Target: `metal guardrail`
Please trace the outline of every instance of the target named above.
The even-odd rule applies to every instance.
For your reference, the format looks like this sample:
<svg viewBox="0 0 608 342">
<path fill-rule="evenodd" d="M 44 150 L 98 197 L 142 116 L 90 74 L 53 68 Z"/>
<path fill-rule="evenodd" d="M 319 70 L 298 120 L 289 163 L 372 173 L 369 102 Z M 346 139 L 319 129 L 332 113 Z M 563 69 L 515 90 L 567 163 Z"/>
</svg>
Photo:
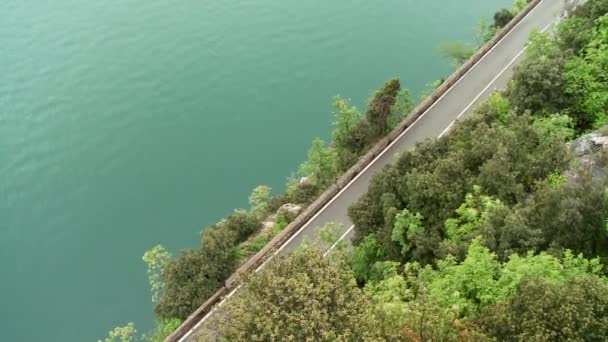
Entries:
<svg viewBox="0 0 608 342">
<path fill-rule="evenodd" d="M 528 6 L 516 16 L 488 42 L 484 45 L 466 62 L 447 79 L 429 96 L 422 102 L 391 132 L 377 143 L 364 155 L 329 188 L 322 194 L 288 225 L 285 229 L 269 242 L 266 246 L 247 261 L 230 277 L 226 280 L 225 285 L 221 288 L 184 321 L 171 335 L 166 338 L 164 342 L 177 342 L 192 329 L 206 315 L 233 289 L 237 286 L 241 274 L 252 271 L 262 264 L 273 255 L 275 250 L 285 243 L 292 236 L 346 186 L 398 137 L 404 131 L 408 128 L 457 82 L 493 48 L 526 16 L 543 0 L 532 0 Z"/>
</svg>

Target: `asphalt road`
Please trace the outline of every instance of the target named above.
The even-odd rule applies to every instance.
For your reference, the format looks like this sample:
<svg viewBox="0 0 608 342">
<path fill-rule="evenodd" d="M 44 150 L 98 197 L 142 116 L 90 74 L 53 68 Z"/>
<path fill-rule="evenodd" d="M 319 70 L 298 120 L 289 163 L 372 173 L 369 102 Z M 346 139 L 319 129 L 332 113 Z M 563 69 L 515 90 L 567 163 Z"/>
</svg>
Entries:
<svg viewBox="0 0 608 342">
<path fill-rule="evenodd" d="M 304 240 L 313 241 L 317 240 L 317 229 L 328 223 L 339 223 L 342 227 L 342 239 L 349 239 L 353 233 L 353 226 L 347 214 L 348 207 L 366 192 L 372 176 L 394 160 L 399 153 L 415 146 L 416 143 L 429 138 L 435 138 L 447 133 L 455 121 L 472 113 L 477 104 L 484 100 L 496 89 L 504 88 L 511 78 L 514 68 L 524 56 L 530 32 L 546 30 L 559 18 L 563 5 L 562 0 L 544 0 L 531 12 L 456 84 L 396 140 L 347 186 L 320 211 L 289 240 L 279 248 L 278 253 L 287 253 L 298 247 Z M 181 341 L 194 341 L 195 331 L 183 337 Z M 201 326 L 197 325 L 194 330 L 198 330 Z"/>
</svg>

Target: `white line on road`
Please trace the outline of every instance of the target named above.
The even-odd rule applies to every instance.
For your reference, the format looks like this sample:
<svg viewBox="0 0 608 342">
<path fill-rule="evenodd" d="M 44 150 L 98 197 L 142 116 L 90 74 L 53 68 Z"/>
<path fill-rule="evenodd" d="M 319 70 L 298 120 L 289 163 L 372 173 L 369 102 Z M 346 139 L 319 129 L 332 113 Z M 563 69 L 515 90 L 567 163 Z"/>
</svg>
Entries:
<svg viewBox="0 0 608 342">
<path fill-rule="evenodd" d="M 531 11 L 523 18 L 503 37 L 478 61 L 441 96 L 422 114 L 394 140 L 336 195 L 325 205 L 276 251 L 263 263 L 254 271 L 257 272 L 263 268 L 270 260 L 279 253 L 311 223 L 317 217 L 345 191 L 364 173 L 413 127 L 448 94 L 472 71 L 497 47 L 530 15 L 539 8 L 544 1 L 543 0 Z M 180 338 L 179 342 L 184 342 L 194 331 L 198 329 L 203 322 L 208 319 L 211 315 L 218 308 L 240 288 L 240 284 L 225 297 L 190 330 L 185 335 Z M 330 249 L 335 247 L 341 239 L 347 236 L 350 231 L 355 228 L 353 224 L 347 231 Z M 480 97 L 476 97 L 468 107 L 469 107 Z M 449 128 L 454 124 L 454 120 L 448 127 Z M 518 55 L 518 56 L 525 51 L 526 47 Z M 489 83 L 491 85 L 497 78 Z M 543 31 L 550 25 L 550 23 Z"/>
<path fill-rule="evenodd" d="M 467 107 L 462 110 L 454 121 L 451 122 L 448 126 L 438 137 L 439 139 L 448 132 L 453 126 L 458 119 L 467 112 L 486 91 L 490 88 L 492 84 L 496 82 L 500 76 L 502 76 L 511 65 L 526 51 L 529 45 L 526 45 L 498 74 L 473 100 Z M 540 32 L 546 31 L 553 23 L 548 23 Z"/>
<path fill-rule="evenodd" d="M 347 230 L 329 249 L 323 254 L 323 257 L 326 257 L 331 251 L 337 247 L 341 240 L 342 241 L 355 227 L 353 223 Z"/>
</svg>

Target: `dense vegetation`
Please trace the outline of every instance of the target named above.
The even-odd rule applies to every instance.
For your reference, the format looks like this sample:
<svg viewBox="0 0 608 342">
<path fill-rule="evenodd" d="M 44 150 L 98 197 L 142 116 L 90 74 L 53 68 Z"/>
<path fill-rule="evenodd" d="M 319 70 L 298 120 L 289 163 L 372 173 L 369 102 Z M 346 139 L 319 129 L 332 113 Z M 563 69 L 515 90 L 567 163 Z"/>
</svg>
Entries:
<svg viewBox="0 0 608 342">
<path fill-rule="evenodd" d="M 608 163 L 604 150 L 587 157 L 574 156 L 567 142 L 578 136 L 608 124 L 608 0 L 590 0 L 579 7 L 551 33 L 535 33 L 524 61 L 519 65 L 507 90 L 493 94 L 472 117 L 457 124 L 447 136 L 421 143 L 373 178 L 368 192 L 349 209 L 356 229 L 353 253 L 344 248 L 324 259 L 321 250 L 309 247 L 277 261 L 247 279 L 240 294 L 231 299 L 213 326 L 218 337 L 228 340 L 271 341 L 275 340 L 346 341 L 463 341 L 605 341 L 608 337 L 608 228 L 608 180 L 604 171 Z M 386 117 L 386 109 L 370 114 L 370 110 L 386 108 L 393 101 L 377 94 L 366 116 L 367 132 L 380 135 L 385 127 L 374 120 Z M 497 26 L 509 15 L 499 12 L 495 18 Z"/>
<path fill-rule="evenodd" d="M 230 341 L 303 341 L 307 340 L 322 341 L 345 341 L 373 339 L 380 336 L 374 327 L 380 322 L 372 316 L 372 305 L 362 289 L 358 288 L 352 273 L 348 267 L 346 258 L 323 258 L 323 250 L 313 247 L 294 252 L 289 258 L 279 257 L 276 262 L 271 263 L 265 271 L 252 275 L 246 280 L 247 286 L 237 294 L 238 300 L 227 302 L 231 315 L 214 315 L 215 321 L 208 325 L 221 329 L 223 339 Z M 214 340 L 213 334 L 205 334 L 200 340 Z"/>
</svg>

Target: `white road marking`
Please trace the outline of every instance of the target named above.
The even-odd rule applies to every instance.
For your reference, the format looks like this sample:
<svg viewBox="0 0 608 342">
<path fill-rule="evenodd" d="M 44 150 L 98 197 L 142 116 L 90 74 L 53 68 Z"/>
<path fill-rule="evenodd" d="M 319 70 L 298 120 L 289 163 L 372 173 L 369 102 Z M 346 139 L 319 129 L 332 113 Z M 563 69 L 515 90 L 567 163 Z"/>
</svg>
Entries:
<svg viewBox="0 0 608 342">
<path fill-rule="evenodd" d="M 523 18 L 483 56 L 460 78 L 422 114 L 395 139 L 354 178 L 309 220 L 274 253 L 253 272 L 257 272 L 263 268 L 270 260 L 280 252 L 296 237 L 347 189 L 380 158 L 416 124 L 421 119 L 438 103 L 449 93 L 473 70 L 498 46 L 531 14 L 545 1 L 543 0 L 531 11 Z M 241 284 L 234 289 L 225 297 L 191 329 L 183 336 L 179 340 L 179 342 L 184 342 L 193 332 L 199 328 L 201 324 L 241 287 Z M 354 228 L 353 224 L 347 231 L 330 249 L 334 248 Z M 545 30 L 552 24 L 548 24 L 541 32 Z M 454 121 L 447 127 L 449 128 L 456 122 Z M 525 47 L 518 55 L 524 52 L 527 47 Z M 491 85 L 498 77 L 490 83 Z M 473 103 L 479 98 L 477 97 L 472 103 Z M 444 132 L 439 137 L 443 136 Z"/>
<path fill-rule="evenodd" d="M 458 119 L 467 112 L 484 93 L 490 88 L 492 84 L 496 82 L 496 81 L 524 52 L 528 49 L 529 45 L 526 45 L 498 74 L 473 100 L 467 107 L 462 110 L 454 121 L 451 122 L 448 126 L 438 137 L 439 139 L 446 134 L 453 126 Z M 539 32 L 544 32 L 554 23 L 549 23 Z"/>
<path fill-rule="evenodd" d="M 458 119 L 468 111 L 476 102 L 494 83 L 501 76 L 502 76 L 511 65 L 527 50 L 527 45 L 502 69 L 499 73 L 467 106 L 460 112 L 455 120 L 451 122 L 448 126 L 438 137 L 439 139 L 446 134 L 451 129 Z"/>
<path fill-rule="evenodd" d="M 346 237 L 354 228 L 355 227 L 353 223 L 347 230 L 329 249 L 323 254 L 323 257 L 326 257 L 332 250 L 336 248 L 341 241 L 346 238 Z"/>
</svg>

